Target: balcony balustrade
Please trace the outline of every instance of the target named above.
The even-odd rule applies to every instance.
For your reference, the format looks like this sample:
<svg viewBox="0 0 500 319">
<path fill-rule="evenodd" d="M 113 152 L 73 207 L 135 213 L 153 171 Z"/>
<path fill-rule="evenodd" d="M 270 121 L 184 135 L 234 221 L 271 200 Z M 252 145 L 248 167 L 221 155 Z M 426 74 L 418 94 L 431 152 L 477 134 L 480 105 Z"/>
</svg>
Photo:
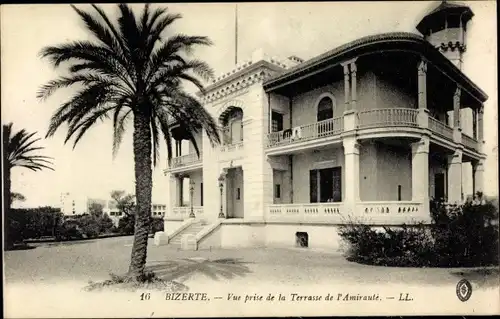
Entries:
<svg viewBox="0 0 500 319">
<path fill-rule="evenodd" d="M 343 117 L 338 117 L 296 127 L 292 130 L 285 130 L 268 134 L 268 147 L 272 147 L 277 146 L 290 144 L 298 142 L 323 138 L 340 134 L 343 130 Z"/>
<path fill-rule="evenodd" d="M 201 152 L 199 158 L 196 153 L 191 153 L 189 154 L 176 157 L 173 157 L 171 161 L 170 168 L 176 168 L 197 164 L 201 164 L 202 160 L 202 154 Z"/>
<path fill-rule="evenodd" d="M 267 148 L 271 148 L 299 143 L 304 141 L 319 140 L 332 136 L 339 135 L 344 132 L 344 117 L 339 117 L 295 127 L 294 128 L 268 134 Z M 375 128 L 400 127 L 417 128 L 424 124 L 419 124 L 419 110 L 407 108 L 386 108 L 358 112 L 357 119 L 356 129 L 360 130 L 364 129 Z M 451 142 L 454 142 L 454 137 L 453 128 L 438 120 L 432 117 L 428 116 L 428 121 L 424 121 L 428 124 L 428 129 L 435 135 Z M 478 141 L 471 137 L 463 134 L 463 139 L 462 143 L 468 148 L 477 151 L 479 146 Z M 421 128 L 426 128 L 427 125 Z"/>
<path fill-rule="evenodd" d="M 466 134 L 462 133 L 462 144 L 467 148 L 473 150 L 478 150 L 478 148 L 479 144 L 477 140 L 471 137 Z"/>
<path fill-rule="evenodd" d="M 348 214 L 344 207 L 344 203 L 317 203 L 295 204 L 278 204 L 268 205 L 266 209 L 266 222 L 301 223 L 322 223 L 345 224 L 351 221 L 360 221 L 377 223 L 422 221 L 423 216 L 429 212 L 423 212 L 423 204 L 409 201 L 381 201 L 379 202 L 358 202 L 356 205 L 356 210 L 354 214 Z"/>
<path fill-rule="evenodd" d="M 454 141 L 453 140 L 453 128 L 438 120 L 432 117 L 429 117 L 429 129 L 435 134 L 448 140 Z"/>
<path fill-rule="evenodd" d="M 171 211 L 167 212 L 165 216 L 165 219 L 172 220 L 177 220 L 181 221 L 186 219 L 189 218 L 190 213 L 191 211 L 191 207 L 189 206 L 183 206 L 181 207 L 173 207 Z M 193 214 L 194 212 L 196 218 L 200 218 L 204 216 L 204 213 L 203 206 L 193 206 Z"/>
</svg>

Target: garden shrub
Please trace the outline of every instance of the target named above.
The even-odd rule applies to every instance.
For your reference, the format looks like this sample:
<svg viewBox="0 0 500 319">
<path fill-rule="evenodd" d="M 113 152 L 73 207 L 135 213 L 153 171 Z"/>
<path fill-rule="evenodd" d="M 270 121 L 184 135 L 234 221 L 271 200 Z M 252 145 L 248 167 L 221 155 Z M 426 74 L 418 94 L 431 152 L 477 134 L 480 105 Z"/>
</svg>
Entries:
<svg viewBox="0 0 500 319">
<path fill-rule="evenodd" d="M 367 264 L 391 266 L 444 267 L 469 267 L 474 266 L 497 265 L 499 261 L 498 208 L 492 201 L 482 199 L 482 194 L 478 194 L 475 200 L 466 203 L 462 205 L 447 205 L 441 201 L 432 201 L 430 206 L 432 221 L 430 225 L 419 224 L 394 227 L 373 227 L 355 222 L 351 222 L 339 228 L 339 235 L 349 244 L 345 255 L 348 260 Z"/>
</svg>

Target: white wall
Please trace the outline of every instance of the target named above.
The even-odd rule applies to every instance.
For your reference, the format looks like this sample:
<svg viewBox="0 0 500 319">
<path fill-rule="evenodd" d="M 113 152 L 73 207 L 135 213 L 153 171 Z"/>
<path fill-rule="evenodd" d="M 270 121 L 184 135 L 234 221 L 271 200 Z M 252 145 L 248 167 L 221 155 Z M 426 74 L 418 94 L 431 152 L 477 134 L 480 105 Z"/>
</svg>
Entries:
<svg viewBox="0 0 500 319">
<path fill-rule="evenodd" d="M 382 201 L 398 201 L 398 185 L 401 185 L 402 189 L 401 196 L 403 201 L 412 201 L 412 181 L 411 150 L 401 148 L 391 147 L 381 144 L 377 144 L 377 177 L 378 187 L 376 188 L 377 196 L 377 200 Z"/>
</svg>

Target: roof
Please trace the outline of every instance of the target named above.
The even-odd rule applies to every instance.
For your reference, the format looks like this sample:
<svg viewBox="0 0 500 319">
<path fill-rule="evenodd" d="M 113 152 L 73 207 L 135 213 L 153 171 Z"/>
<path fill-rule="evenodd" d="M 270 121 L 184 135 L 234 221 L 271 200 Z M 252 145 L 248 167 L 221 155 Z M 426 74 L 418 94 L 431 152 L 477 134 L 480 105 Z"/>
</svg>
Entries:
<svg viewBox="0 0 500 319">
<path fill-rule="evenodd" d="M 362 55 L 379 52 L 383 50 L 387 51 L 391 50 L 398 51 L 412 52 L 421 55 L 424 59 L 458 83 L 473 96 L 483 102 L 487 100 L 488 96 L 450 61 L 421 36 L 416 34 L 404 32 L 393 32 L 363 37 L 335 48 L 285 71 L 265 81 L 264 88 L 267 92 L 290 84 L 313 73 L 321 72 L 321 70 L 337 65 L 345 61 Z"/>
<path fill-rule="evenodd" d="M 459 3 L 451 3 L 447 1 L 442 1 L 441 4 L 426 15 L 424 17 L 417 26 L 417 30 L 423 34 L 427 34 L 429 29 L 432 29 L 432 26 L 436 24 L 437 20 L 445 20 L 446 16 L 453 15 L 457 15 L 461 16 L 464 23 L 470 20 L 474 15 L 471 9 L 467 5 Z"/>
</svg>

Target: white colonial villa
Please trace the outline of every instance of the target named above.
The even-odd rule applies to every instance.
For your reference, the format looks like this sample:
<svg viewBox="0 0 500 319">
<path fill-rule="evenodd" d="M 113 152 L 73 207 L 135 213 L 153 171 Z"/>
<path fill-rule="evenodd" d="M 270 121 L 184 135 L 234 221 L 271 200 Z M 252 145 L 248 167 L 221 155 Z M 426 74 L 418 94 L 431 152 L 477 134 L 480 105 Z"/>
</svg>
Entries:
<svg viewBox="0 0 500 319">
<path fill-rule="evenodd" d="M 176 153 L 165 172 L 169 182 L 170 201 L 165 214 L 165 232 L 156 234 L 156 244 L 180 244 L 183 249 L 202 249 L 210 247 L 280 246 L 338 247 L 337 227 L 351 219 L 359 220 L 372 225 L 393 225 L 430 220 L 429 201 L 433 198 L 444 198 L 449 202 L 460 202 L 483 187 L 483 105 L 488 96 L 461 71 L 463 53 L 466 48 L 466 24 L 474 15 L 468 6 L 443 2 L 440 6 L 423 18 L 416 28 L 423 36 L 411 33 L 389 33 L 361 38 L 306 61 L 293 57 L 282 60 L 267 57 L 257 50 L 250 60 L 215 80 L 201 99 L 220 125 L 223 144 L 214 148 L 201 133 L 196 137 L 200 150 L 200 157 L 191 146 L 188 154 L 181 154 L 181 141 L 188 138 L 180 125 L 172 129 L 176 141 Z M 191 205 L 183 207 L 183 181 L 188 177 L 190 181 Z M 463 179 L 473 180 L 473 192 L 463 193 Z M 471 176 L 462 176 L 462 163 L 472 163 Z"/>
</svg>

